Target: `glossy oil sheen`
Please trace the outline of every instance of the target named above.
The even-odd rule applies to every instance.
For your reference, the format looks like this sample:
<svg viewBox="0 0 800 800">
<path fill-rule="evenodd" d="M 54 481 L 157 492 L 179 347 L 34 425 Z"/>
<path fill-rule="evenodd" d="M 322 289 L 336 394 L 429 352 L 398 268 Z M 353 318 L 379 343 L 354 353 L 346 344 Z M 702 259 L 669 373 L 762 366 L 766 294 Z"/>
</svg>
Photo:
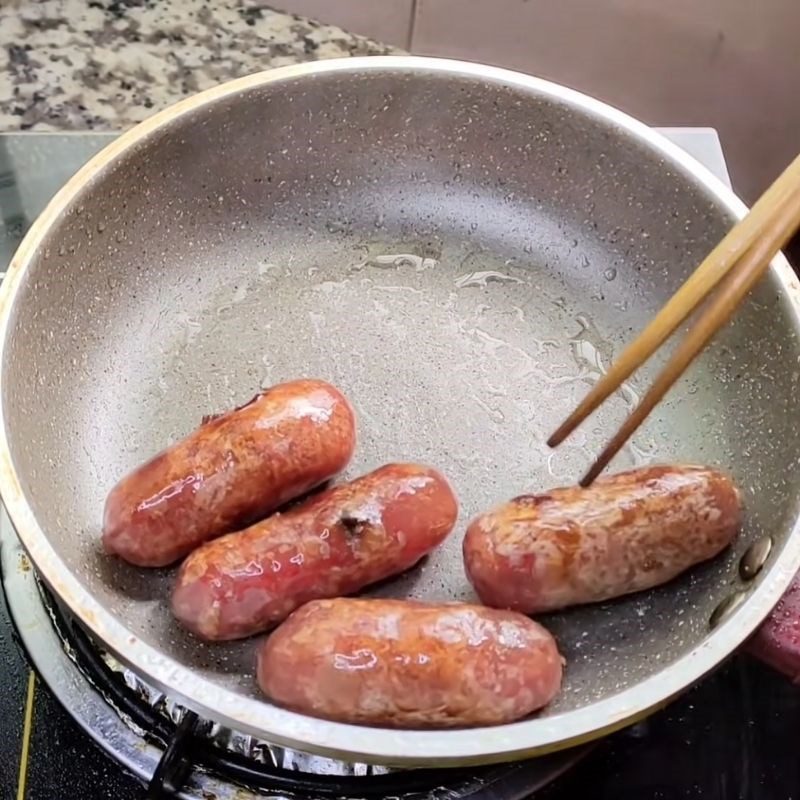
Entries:
<svg viewBox="0 0 800 800">
<path fill-rule="evenodd" d="M 415 464 L 388 464 L 349 483 L 329 488 L 295 508 L 268 518 L 243 531 L 216 540 L 192 552 L 179 571 L 171 602 L 173 612 L 183 625 L 204 639 L 219 640 L 242 638 L 272 628 L 302 604 L 312 600 L 353 594 L 367 586 L 408 570 L 443 541 L 452 530 L 458 514 L 458 503 L 445 479 L 434 470 Z"/>
<path fill-rule="evenodd" d="M 487 726 L 511 722 L 535 712 L 549 702 L 558 691 L 562 676 L 562 660 L 553 637 L 539 624 L 518 613 L 465 604 L 427 604 L 386 599 L 340 598 L 310 602 L 298 610 L 269 638 L 259 652 L 257 675 L 260 688 L 273 700 L 303 713 L 345 722 L 403 728 L 441 728 Z"/>
<path fill-rule="evenodd" d="M 390 460 L 424 460 L 445 472 L 461 501 L 461 524 L 505 499 L 574 481 L 638 398 L 660 362 L 651 362 L 561 448 L 550 452 L 544 441 L 617 354 L 718 241 L 733 219 L 721 200 L 688 169 L 624 126 L 552 92 L 466 68 L 366 67 L 322 71 L 249 86 L 166 123 L 103 168 L 51 226 L 21 280 L 10 317 L 2 363 L 4 427 L 23 496 L 65 571 L 127 631 L 118 638 L 145 642 L 205 682 L 192 704 L 231 721 L 235 704 L 216 705 L 222 689 L 242 703 L 259 696 L 251 675 L 255 643 L 202 646 L 173 621 L 168 604 L 172 574 L 140 571 L 105 557 L 98 545 L 104 498 L 118 477 L 193 429 L 202 416 L 248 400 L 259 387 L 307 374 L 331 381 L 353 400 L 359 422 L 359 448 L 344 477 L 352 478 Z M 798 346 L 793 302 L 773 272 L 671 393 L 615 463 L 615 469 L 656 461 L 720 464 L 742 489 L 747 520 L 727 554 L 655 591 L 546 618 L 568 662 L 563 692 L 546 713 L 568 728 L 572 710 L 590 708 L 667 671 L 708 637 L 708 617 L 737 581 L 737 561 L 752 542 L 768 533 L 775 541 L 772 560 L 746 589 L 756 593 L 776 575 L 798 515 Z M 430 600 L 475 599 L 462 569 L 460 526 L 422 566 L 374 593 Z M 531 741 L 557 740 L 560 728 L 533 727 L 491 745 L 493 759 Z M 173 669 L 149 654 L 139 667 L 172 687 Z M 272 736 L 270 708 L 247 715 L 246 727 Z M 311 730 L 281 722 L 281 735 L 299 744 L 317 738 Z M 402 760 L 404 747 L 372 736 L 386 754 Z M 316 740 L 329 751 L 346 740 L 332 731 Z M 659 699 L 649 691 L 625 712 L 650 706 Z M 413 756 L 423 762 L 428 743 Z"/>
<path fill-rule="evenodd" d="M 106 551 L 138 566 L 166 566 L 189 554 L 196 547 L 220 535 L 238 530 L 335 476 L 349 462 L 355 447 L 355 420 L 351 406 L 336 388 L 320 381 L 307 379 L 286 382 L 262 391 L 246 404 L 224 413 L 205 416 L 198 428 L 121 479 L 106 497 L 103 519 L 103 543 Z"/>
</svg>

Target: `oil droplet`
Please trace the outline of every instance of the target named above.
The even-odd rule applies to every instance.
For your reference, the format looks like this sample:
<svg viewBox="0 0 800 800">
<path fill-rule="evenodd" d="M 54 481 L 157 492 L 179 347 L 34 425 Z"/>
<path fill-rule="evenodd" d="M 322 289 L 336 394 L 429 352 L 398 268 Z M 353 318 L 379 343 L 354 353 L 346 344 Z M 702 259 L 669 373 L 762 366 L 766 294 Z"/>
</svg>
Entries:
<svg viewBox="0 0 800 800">
<path fill-rule="evenodd" d="M 546 464 L 549 475 L 555 480 L 573 484 L 585 469 L 588 459 L 586 451 L 582 448 L 567 446 L 563 446 L 549 453 Z"/>
<path fill-rule="evenodd" d="M 280 268 L 278 265 L 268 262 L 263 262 L 258 265 L 257 269 L 259 276 L 262 276 L 272 274 L 280 274 Z"/>
<path fill-rule="evenodd" d="M 363 262 L 355 267 L 357 271 L 366 266 L 381 269 L 408 269 L 413 268 L 418 273 L 436 266 L 438 263 L 436 259 L 405 253 L 397 254 L 384 254 L 376 256 Z"/>
<path fill-rule="evenodd" d="M 613 346 L 603 338 L 597 329 L 585 315 L 579 315 L 575 319 L 581 327 L 581 331 L 569 341 L 572 356 L 583 375 L 589 382 L 594 383 L 607 372 L 607 365 L 613 361 Z M 640 401 L 639 395 L 630 383 L 626 381 L 621 384 L 617 392 L 624 400 L 629 409 L 633 409 Z"/>
<path fill-rule="evenodd" d="M 476 271 L 459 277 L 455 280 L 455 284 L 458 288 L 479 287 L 486 287 L 489 282 L 508 283 L 524 283 L 521 279 L 517 277 L 494 271 Z"/>
<path fill-rule="evenodd" d="M 638 467 L 645 466 L 653 462 L 656 454 L 656 447 L 654 443 L 650 442 L 645 444 L 634 440 L 631 440 L 626 443 L 625 448 L 630 454 L 634 467 Z"/>
<path fill-rule="evenodd" d="M 244 283 L 237 288 L 232 298 L 232 303 L 237 304 L 243 301 L 246 297 L 248 293 L 248 287 L 246 283 Z"/>
</svg>

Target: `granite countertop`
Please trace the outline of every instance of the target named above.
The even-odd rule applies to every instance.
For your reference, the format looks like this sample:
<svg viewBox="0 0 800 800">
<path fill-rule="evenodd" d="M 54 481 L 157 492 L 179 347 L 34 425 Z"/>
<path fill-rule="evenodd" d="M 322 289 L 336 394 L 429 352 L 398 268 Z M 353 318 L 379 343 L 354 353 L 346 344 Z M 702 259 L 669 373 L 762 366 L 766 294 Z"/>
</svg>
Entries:
<svg viewBox="0 0 800 800">
<path fill-rule="evenodd" d="M 124 130 L 183 97 L 225 81 L 267 68 L 326 58 L 391 53 L 392 49 L 338 28 L 274 10 L 255 0 L 4 0 L 0 5 L 0 131 L 37 130 Z"/>
</svg>

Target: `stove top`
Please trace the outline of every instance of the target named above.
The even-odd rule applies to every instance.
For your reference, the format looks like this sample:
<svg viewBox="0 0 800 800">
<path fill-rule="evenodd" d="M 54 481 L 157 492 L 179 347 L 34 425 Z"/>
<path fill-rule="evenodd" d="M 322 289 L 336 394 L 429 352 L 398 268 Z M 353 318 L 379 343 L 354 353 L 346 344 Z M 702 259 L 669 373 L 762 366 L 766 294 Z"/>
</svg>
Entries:
<svg viewBox="0 0 800 800">
<path fill-rule="evenodd" d="M 147 686 L 93 644 L 37 581 L 4 514 L 0 518 L 0 543 L 6 604 L 0 603 L 0 719 L 5 723 L 0 744 L 0 800 L 59 800 L 76 797 L 127 800 L 175 796 L 208 800 L 362 798 L 509 800 L 570 800 L 589 792 L 598 800 L 690 800 L 800 800 L 800 689 L 754 660 L 741 654 L 665 711 L 589 749 L 511 765 L 470 770 L 398 772 L 311 757 L 258 742 L 195 717 Z M 7 263 L 25 229 L 60 185 L 112 137 L 94 134 L 0 134 L 0 268 Z M 716 134 L 708 129 L 665 129 L 665 133 L 727 181 L 725 164 Z M 28 662 L 35 664 L 40 677 L 34 677 Z"/>
</svg>

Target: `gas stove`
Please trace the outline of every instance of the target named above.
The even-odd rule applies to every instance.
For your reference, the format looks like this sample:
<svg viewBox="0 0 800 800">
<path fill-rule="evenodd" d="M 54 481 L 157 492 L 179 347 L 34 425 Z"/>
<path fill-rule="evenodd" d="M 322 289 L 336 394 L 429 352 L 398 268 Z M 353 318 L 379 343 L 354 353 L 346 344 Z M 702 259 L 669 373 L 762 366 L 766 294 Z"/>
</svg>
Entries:
<svg viewBox="0 0 800 800">
<path fill-rule="evenodd" d="M 740 655 L 665 711 L 596 745 L 525 762 L 469 769 L 404 771 L 335 761 L 281 748 L 203 720 L 148 685 L 97 646 L 39 582 L 4 513 L 0 515 L 0 554 L 5 603 L 0 605 L 0 717 L 5 724 L 0 746 L 0 800 L 59 800 L 78 797 L 124 800 L 177 797 L 187 800 L 245 800 L 255 798 L 298 800 L 403 798 L 407 800 L 568 800 L 589 793 L 597 800 L 689 800 L 800 800 L 800 689 L 748 656 Z M 0 268 L 7 263 L 26 228 L 61 184 L 112 136 L 96 134 L 0 134 Z M 725 164 L 716 134 L 708 129 L 664 129 L 665 133 L 727 182 Z"/>
</svg>

